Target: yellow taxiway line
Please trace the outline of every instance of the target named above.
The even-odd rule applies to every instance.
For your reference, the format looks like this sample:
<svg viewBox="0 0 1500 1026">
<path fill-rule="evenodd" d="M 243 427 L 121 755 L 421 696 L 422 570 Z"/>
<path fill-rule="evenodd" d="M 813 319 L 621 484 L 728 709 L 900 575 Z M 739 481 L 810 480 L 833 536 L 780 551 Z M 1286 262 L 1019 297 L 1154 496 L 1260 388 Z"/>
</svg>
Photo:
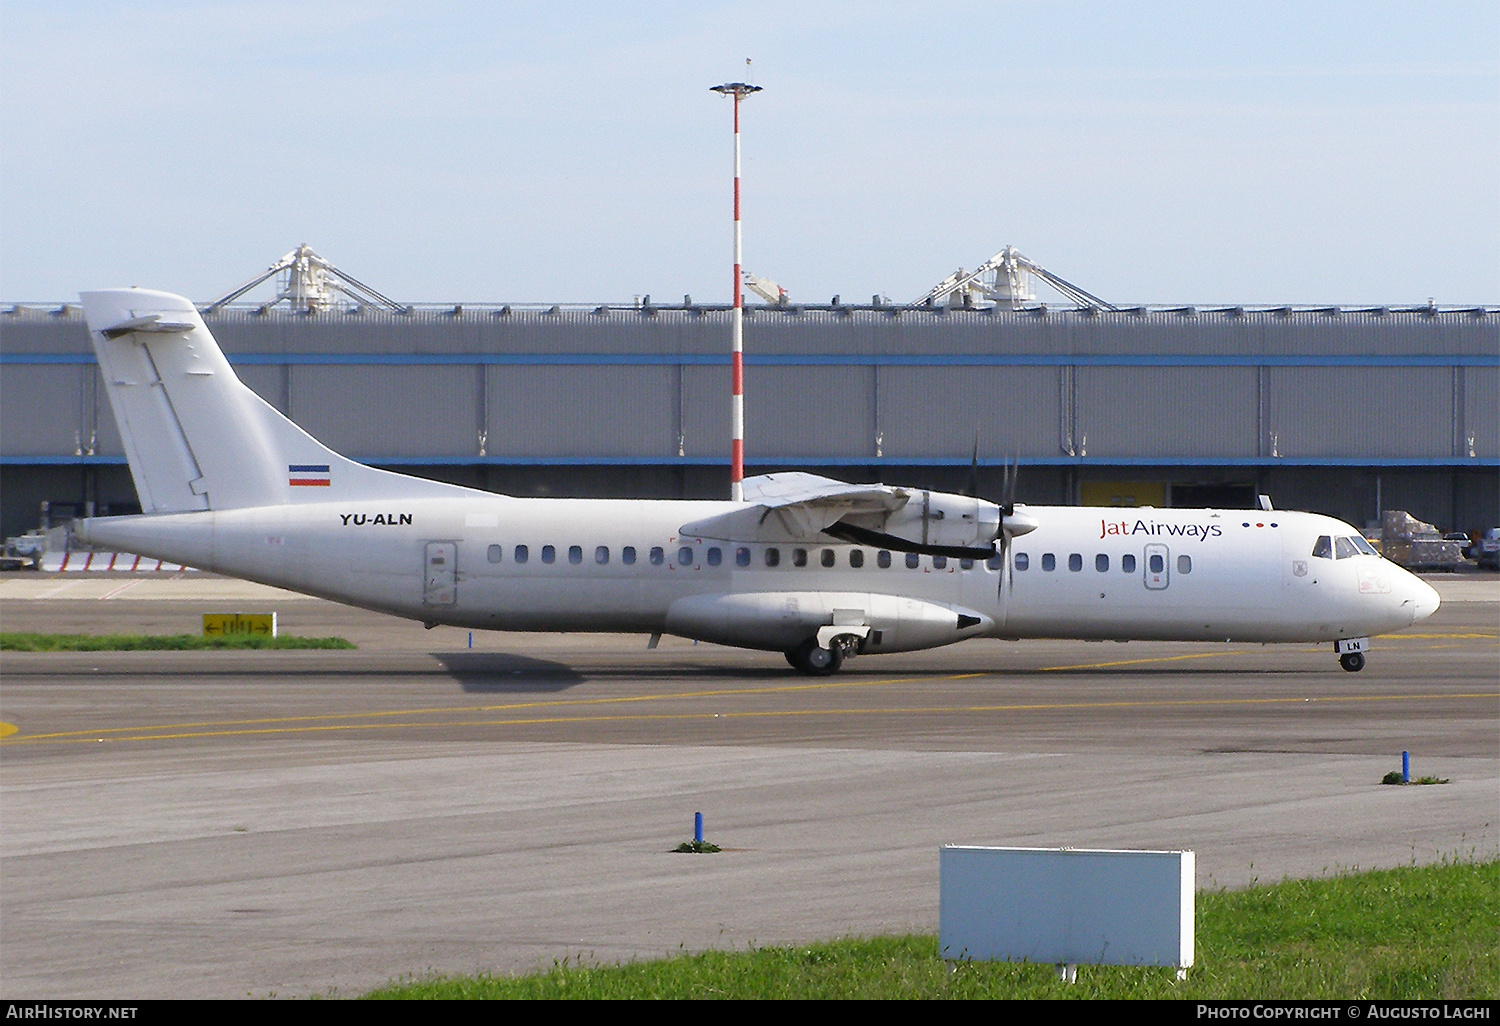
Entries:
<svg viewBox="0 0 1500 1026">
<path fill-rule="evenodd" d="M 1136 709 L 1334 704 L 1440 700 L 1500 699 L 1500 691 L 1447 694 L 1310 696 L 1270 698 L 1126 700 L 1084 702 L 1028 703 L 822 709 L 544 716 L 391 722 L 384 717 L 438 713 L 510 711 L 515 709 L 590 704 L 587 700 L 556 702 L 519 703 L 512 705 L 342 714 L 338 716 L 288 718 L 284 720 L 231 721 L 217 724 L 186 723 L 21 736 L 2 743 L 7 745 L 33 742 L 91 743 L 220 737 L 378 730 L 551 725 L 573 723 L 599 723 L 800 717 L 901 715 L 908 716 L 963 713 L 1030 712 L 1073 710 Z M 306 720 L 335 718 L 380 718 L 383 722 L 310 724 Z M 730 692 L 649 696 L 651 700 L 746 694 Z M 204 727 L 239 728 L 213 730 Z"/>
<path fill-rule="evenodd" d="M 654 719 L 733 718 L 827 715 L 931 714 L 965 712 L 1044 711 L 1048 710 L 1286 704 L 1455 698 L 1500 698 L 1500 693 L 1486 693 L 1238 699 L 1200 699 L 922 707 L 906 708 L 659 714 L 636 714 L 397 722 L 394 718 L 514 712 L 529 710 L 800 693 L 831 690 L 882 687 L 901 684 L 950 682 L 991 676 L 990 671 L 936 676 L 908 676 L 868 680 L 846 679 L 783 685 L 591 698 L 546 699 L 467 706 L 440 706 L 220 721 L 204 721 L 21 735 L 14 724 L 0 724 L 0 746 L 48 741 L 62 742 L 172 739 L 353 730 L 637 721 Z M 1024 672 L 1068 672 L 1243 655 L 1245 650 L 1230 649 L 1180 655 L 1038 667 Z M 1400 638 L 1489 638 L 1488 634 L 1456 633 L 1394 636 Z M 335 723 L 340 720 L 377 720 L 381 722 Z"/>
</svg>

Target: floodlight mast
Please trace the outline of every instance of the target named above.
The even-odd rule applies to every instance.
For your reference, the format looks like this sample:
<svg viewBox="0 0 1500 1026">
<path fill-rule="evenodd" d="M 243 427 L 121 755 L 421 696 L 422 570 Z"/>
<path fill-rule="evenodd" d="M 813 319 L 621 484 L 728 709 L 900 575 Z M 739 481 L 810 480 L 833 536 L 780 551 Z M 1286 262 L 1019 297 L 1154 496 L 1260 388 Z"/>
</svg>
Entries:
<svg viewBox="0 0 1500 1026">
<path fill-rule="evenodd" d="M 761 91 L 761 87 L 741 82 L 712 86 L 711 90 L 734 99 L 734 145 L 733 224 L 734 250 L 731 366 L 732 376 L 731 500 L 743 502 L 744 454 L 743 383 L 743 313 L 741 205 L 740 201 L 741 163 L 739 108 L 741 100 L 750 94 Z"/>
</svg>

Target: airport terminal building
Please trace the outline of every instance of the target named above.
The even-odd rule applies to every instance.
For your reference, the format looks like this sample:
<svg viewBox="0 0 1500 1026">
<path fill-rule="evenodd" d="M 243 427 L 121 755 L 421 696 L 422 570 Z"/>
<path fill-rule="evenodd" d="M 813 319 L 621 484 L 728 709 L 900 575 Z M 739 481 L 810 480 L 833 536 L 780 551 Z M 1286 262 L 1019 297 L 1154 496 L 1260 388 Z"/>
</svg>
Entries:
<svg viewBox="0 0 1500 1026">
<path fill-rule="evenodd" d="M 1003 306 L 865 304 L 757 305 L 745 309 L 746 473 L 799 468 L 842 479 L 964 490 L 977 445 L 980 494 L 997 499 L 1007 461 L 1018 460 L 1020 502 L 1243 507 L 1267 493 L 1277 507 L 1325 512 L 1362 527 L 1386 509 L 1403 509 L 1448 531 L 1500 525 L 1500 308 L 1007 308 Z M 335 451 L 378 466 L 517 495 L 728 498 L 730 310 L 722 306 L 653 304 L 648 299 L 629 306 L 342 306 L 310 312 L 270 306 L 222 304 L 204 317 L 244 382 Z M 38 526 L 44 508 L 54 524 L 76 514 L 134 512 L 139 506 L 78 305 L 0 306 L 0 512 L 6 537 Z"/>
</svg>

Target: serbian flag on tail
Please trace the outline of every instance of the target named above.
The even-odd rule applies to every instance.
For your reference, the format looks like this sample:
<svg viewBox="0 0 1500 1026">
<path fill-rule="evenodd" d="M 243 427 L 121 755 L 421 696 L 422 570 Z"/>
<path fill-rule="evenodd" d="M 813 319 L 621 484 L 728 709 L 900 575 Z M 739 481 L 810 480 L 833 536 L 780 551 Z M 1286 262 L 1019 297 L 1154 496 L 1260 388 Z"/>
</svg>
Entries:
<svg viewBox="0 0 1500 1026">
<path fill-rule="evenodd" d="M 303 486 L 326 487 L 331 485 L 330 469 L 329 465 L 289 465 L 288 469 L 290 486 Z"/>
</svg>

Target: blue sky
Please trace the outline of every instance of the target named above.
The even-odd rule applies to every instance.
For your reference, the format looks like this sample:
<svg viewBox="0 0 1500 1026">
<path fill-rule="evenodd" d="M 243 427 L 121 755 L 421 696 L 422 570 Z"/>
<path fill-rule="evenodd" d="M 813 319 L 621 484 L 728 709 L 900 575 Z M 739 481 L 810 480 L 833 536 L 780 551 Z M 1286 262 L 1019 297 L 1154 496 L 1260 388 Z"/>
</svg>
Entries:
<svg viewBox="0 0 1500 1026">
<path fill-rule="evenodd" d="M 301 242 L 400 301 L 622 302 L 647 292 L 659 301 L 727 301 L 730 288 L 730 105 L 708 87 L 749 73 L 764 89 L 744 106 L 745 266 L 782 283 L 796 300 L 914 298 L 957 266 L 972 267 L 1008 244 L 1099 296 L 1117 303 L 1500 303 L 1500 4 L 1484 3 L 997 3 L 951 7 L 912 3 L 286 3 L 4 1 L 0 5 L 0 300 L 62 300 L 83 289 L 136 283 L 212 300 Z"/>
</svg>

